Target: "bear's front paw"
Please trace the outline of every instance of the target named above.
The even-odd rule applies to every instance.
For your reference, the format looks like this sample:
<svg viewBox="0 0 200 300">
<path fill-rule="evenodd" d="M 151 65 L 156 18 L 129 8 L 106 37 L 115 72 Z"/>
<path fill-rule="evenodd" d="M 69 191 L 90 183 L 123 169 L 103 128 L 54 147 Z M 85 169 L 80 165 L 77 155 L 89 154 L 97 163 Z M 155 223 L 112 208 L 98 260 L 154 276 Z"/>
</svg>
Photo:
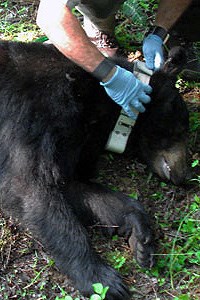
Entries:
<svg viewBox="0 0 200 300">
<path fill-rule="evenodd" d="M 149 268 L 153 267 L 154 263 L 154 256 L 153 258 L 154 250 L 153 240 L 152 237 L 151 230 L 147 224 L 142 223 L 144 224 L 138 224 L 138 226 L 133 226 L 132 231 L 132 233 L 128 240 L 129 245 L 134 254 L 135 258 L 140 266 L 145 268 Z"/>
<path fill-rule="evenodd" d="M 133 252 L 136 259 L 138 263 L 141 267 L 150 268 L 154 265 L 154 257 L 153 259 L 154 248 L 153 235 L 148 216 L 147 215 L 142 207 L 139 203 L 135 203 L 128 207 L 129 208 L 125 211 L 124 218 L 124 223 L 118 231 L 124 234 L 128 238 L 128 242 L 130 247 Z"/>
</svg>

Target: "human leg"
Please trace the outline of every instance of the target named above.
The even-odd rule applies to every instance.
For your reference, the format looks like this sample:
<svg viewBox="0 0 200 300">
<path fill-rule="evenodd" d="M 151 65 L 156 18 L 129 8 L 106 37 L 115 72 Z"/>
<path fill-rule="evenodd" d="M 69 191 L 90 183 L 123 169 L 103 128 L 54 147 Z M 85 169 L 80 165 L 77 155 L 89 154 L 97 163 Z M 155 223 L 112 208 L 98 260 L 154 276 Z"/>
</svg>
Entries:
<svg viewBox="0 0 200 300">
<path fill-rule="evenodd" d="M 118 48 L 117 43 L 114 37 L 115 21 L 115 13 L 120 6 L 123 1 L 122 0 L 116 1 L 111 1 L 106 0 L 102 1 L 92 1 L 92 3 L 86 4 L 80 4 L 77 8 L 81 13 L 84 17 L 83 24 L 84 29 L 87 35 L 90 39 L 105 56 L 114 56 Z"/>
</svg>

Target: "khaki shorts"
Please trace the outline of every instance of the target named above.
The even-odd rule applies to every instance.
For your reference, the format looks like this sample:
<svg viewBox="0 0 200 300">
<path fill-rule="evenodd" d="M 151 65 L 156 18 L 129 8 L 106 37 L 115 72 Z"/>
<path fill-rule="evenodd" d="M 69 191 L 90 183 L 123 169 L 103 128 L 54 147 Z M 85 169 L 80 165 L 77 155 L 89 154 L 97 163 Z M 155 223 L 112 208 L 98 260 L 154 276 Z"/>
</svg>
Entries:
<svg viewBox="0 0 200 300">
<path fill-rule="evenodd" d="M 87 20 L 90 20 L 100 31 L 111 34 L 111 36 L 114 31 L 115 23 L 114 15 L 119 8 L 120 6 L 125 0 L 68 0 L 67 2 L 66 0 L 66 5 L 71 8 L 76 7 L 81 13 L 84 17 L 84 22 L 87 22 Z"/>
<path fill-rule="evenodd" d="M 118 10 L 120 6 L 125 0 L 68 0 L 65 4 L 71 8 L 77 6 L 80 11 L 84 14 L 90 18 L 93 17 L 101 19 L 105 19 L 114 14 Z"/>
</svg>

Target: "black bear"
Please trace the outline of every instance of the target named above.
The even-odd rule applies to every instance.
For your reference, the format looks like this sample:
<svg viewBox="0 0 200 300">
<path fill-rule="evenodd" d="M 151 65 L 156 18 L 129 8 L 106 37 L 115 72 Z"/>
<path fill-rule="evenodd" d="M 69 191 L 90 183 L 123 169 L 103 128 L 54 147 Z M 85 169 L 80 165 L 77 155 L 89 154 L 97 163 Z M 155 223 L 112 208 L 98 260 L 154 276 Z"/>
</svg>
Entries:
<svg viewBox="0 0 200 300">
<path fill-rule="evenodd" d="M 96 282 L 109 286 L 107 300 L 129 300 L 129 293 L 119 274 L 102 260 L 92 248 L 85 225 L 97 223 L 106 225 L 107 233 L 112 234 L 116 231 L 134 243 L 134 254 L 140 266 L 151 267 L 153 263 L 153 236 L 148 217 L 140 203 L 119 192 L 113 192 L 100 185 L 90 182 L 94 167 L 119 114 L 120 109 L 106 94 L 97 80 L 61 55 L 53 46 L 34 43 L 27 44 L 1 41 L 0 46 L 0 190 L 1 194 L 0 206 L 5 213 L 18 219 L 38 237 L 51 253 L 61 271 L 68 276 L 79 290 L 88 296 L 92 291 L 92 284 Z M 133 148 L 136 142 L 142 155 L 155 171 L 163 177 L 179 182 L 184 179 L 186 171 L 186 157 L 185 134 L 188 128 L 188 114 L 185 104 L 174 87 L 171 78 L 162 71 L 154 74 L 151 79 L 153 90 L 151 103 L 147 107 L 147 111 L 139 116 L 130 144 Z"/>
</svg>

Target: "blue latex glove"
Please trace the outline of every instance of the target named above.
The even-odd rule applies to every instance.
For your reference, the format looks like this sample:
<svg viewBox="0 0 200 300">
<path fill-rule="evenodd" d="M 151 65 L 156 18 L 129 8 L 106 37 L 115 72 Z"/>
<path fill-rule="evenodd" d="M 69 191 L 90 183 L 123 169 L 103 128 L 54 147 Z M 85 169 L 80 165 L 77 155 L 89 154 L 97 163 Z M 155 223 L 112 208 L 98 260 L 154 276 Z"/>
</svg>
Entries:
<svg viewBox="0 0 200 300">
<path fill-rule="evenodd" d="M 156 70 L 160 68 L 163 63 L 164 59 L 163 52 L 162 43 L 163 45 L 163 40 L 158 36 L 154 34 L 150 34 L 144 39 L 143 44 L 143 52 L 146 63 L 147 68 L 151 69 L 152 70 Z"/>
<path fill-rule="evenodd" d="M 131 106 L 132 107 L 139 112 L 144 112 L 145 108 L 142 103 L 149 103 L 151 99 L 147 94 L 151 93 L 152 89 L 148 84 L 144 84 L 135 77 L 135 75 L 123 68 L 116 66 L 116 71 L 110 80 L 104 83 L 102 82 L 100 83 L 105 89 L 107 93 L 117 104 L 121 106 L 128 115 L 135 120 L 138 116 L 131 110 Z"/>
</svg>

